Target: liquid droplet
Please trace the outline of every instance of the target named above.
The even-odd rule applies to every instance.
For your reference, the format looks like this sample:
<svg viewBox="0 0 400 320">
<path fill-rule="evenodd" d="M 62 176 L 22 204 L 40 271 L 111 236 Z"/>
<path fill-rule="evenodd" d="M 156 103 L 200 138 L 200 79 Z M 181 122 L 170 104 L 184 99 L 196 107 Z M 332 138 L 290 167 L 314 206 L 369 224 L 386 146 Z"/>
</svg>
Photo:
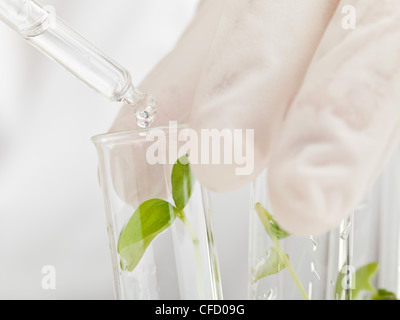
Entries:
<svg viewBox="0 0 400 320">
<path fill-rule="evenodd" d="M 267 296 L 267 300 L 271 300 L 274 299 L 274 294 L 275 296 L 274 291 L 272 288 L 271 288 Z"/>
<path fill-rule="evenodd" d="M 120 261 L 120 266 L 123 271 L 127 269 L 126 268 L 128 267 L 128 265 L 127 261 L 123 258 L 121 256 Z"/>
<path fill-rule="evenodd" d="M 343 226 L 342 230 L 340 234 L 340 238 L 343 240 L 346 240 L 348 237 L 350 232 L 351 226 L 352 225 L 350 220 L 349 220 L 345 222 Z"/>
<path fill-rule="evenodd" d="M 272 300 L 276 299 L 276 295 L 274 290 L 272 287 L 267 293 L 263 293 L 263 294 L 258 296 L 257 299 L 260 300 Z"/>
<path fill-rule="evenodd" d="M 315 267 L 315 265 L 312 261 L 311 263 L 311 272 L 315 274 L 317 276 L 318 280 L 322 280 L 321 279 Z"/>
<path fill-rule="evenodd" d="M 264 256 L 258 256 L 256 260 L 256 265 L 259 265 L 265 263 L 265 259 Z"/>
<path fill-rule="evenodd" d="M 150 127 L 154 120 L 157 109 L 157 104 L 153 96 L 149 94 L 143 93 L 132 85 L 130 85 L 125 96 L 123 97 L 122 101 L 129 104 L 134 108 L 135 112 L 135 119 L 138 126 L 142 128 L 146 128 Z"/>
<path fill-rule="evenodd" d="M 156 112 L 156 103 L 154 99 L 151 95 L 147 94 L 143 94 L 142 98 L 136 101 L 135 104 L 136 109 L 137 107 L 136 116 L 136 121 L 139 126 L 143 128 L 147 128 L 148 127 L 153 123 Z"/>
<path fill-rule="evenodd" d="M 318 244 L 317 243 L 313 237 L 314 236 L 310 236 L 310 240 L 312 241 L 313 245 L 313 251 L 316 251 L 317 249 Z"/>
</svg>

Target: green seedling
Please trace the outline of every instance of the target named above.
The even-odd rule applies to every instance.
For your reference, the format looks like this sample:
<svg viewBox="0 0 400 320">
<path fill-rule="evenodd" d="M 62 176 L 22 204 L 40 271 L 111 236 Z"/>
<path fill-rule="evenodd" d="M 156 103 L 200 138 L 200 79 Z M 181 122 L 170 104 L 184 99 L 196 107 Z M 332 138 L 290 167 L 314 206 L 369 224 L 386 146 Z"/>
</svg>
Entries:
<svg viewBox="0 0 400 320">
<path fill-rule="evenodd" d="M 137 208 L 121 232 L 118 243 L 117 250 L 120 256 L 120 264 L 122 270 L 133 271 L 140 261 L 148 247 L 156 237 L 173 224 L 177 217 L 185 226 L 192 239 L 195 254 L 196 264 L 196 271 L 199 294 L 200 298 L 204 298 L 204 291 L 202 278 L 201 257 L 199 240 L 195 230 L 185 214 L 184 209 L 188 203 L 193 191 L 196 180 L 191 170 L 187 154 L 178 159 L 174 165 L 172 170 L 171 179 L 173 204 L 161 199 L 151 199 L 144 202 Z"/>
</svg>

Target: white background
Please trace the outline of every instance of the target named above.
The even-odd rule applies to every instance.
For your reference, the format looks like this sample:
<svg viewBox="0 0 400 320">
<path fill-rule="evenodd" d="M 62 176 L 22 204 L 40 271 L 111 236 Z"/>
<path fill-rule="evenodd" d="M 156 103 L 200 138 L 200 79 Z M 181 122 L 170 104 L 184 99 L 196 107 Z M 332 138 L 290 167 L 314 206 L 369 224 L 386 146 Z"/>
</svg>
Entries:
<svg viewBox="0 0 400 320">
<path fill-rule="evenodd" d="M 106 132 L 116 116 L 120 105 L 108 102 L 28 44 L 6 25 L 0 22 L 0 270 L 0 299 L 114 299 L 110 258 L 108 248 L 102 195 L 97 180 L 97 156 L 90 139 L 94 135 Z M 53 5 L 58 16 L 116 60 L 132 73 L 134 83 L 138 84 L 152 68 L 172 47 L 189 21 L 199 0 L 46 0 L 39 3 Z M 212 196 L 214 214 L 215 236 L 218 247 L 225 298 L 230 299 L 241 299 L 247 296 L 247 284 L 248 186 L 230 194 Z M 56 273 L 56 290 L 46 290 L 42 289 L 42 268 L 47 265 L 55 266 Z"/>
</svg>

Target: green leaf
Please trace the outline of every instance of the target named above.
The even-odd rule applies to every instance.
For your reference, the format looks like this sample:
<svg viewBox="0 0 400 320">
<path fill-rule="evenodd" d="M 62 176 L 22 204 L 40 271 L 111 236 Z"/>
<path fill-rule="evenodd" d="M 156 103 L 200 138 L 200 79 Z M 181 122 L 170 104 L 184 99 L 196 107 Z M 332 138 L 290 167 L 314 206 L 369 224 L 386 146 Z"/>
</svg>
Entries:
<svg viewBox="0 0 400 320">
<path fill-rule="evenodd" d="M 355 288 L 351 290 L 351 299 L 356 300 L 359 296 L 361 292 L 366 292 L 370 293 L 370 300 L 398 300 L 395 294 L 384 289 L 376 290 L 371 282 L 373 277 L 377 274 L 379 268 L 379 264 L 375 262 L 363 266 L 357 269 L 355 273 Z M 341 272 L 338 277 L 336 283 L 335 291 L 335 295 L 336 299 L 340 298 L 343 292 L 342 281 L 346 273 Z"/>
<path fill-rule="evenodd" d="M 255 204 L 255 209 L 259 217 L 263 224 L 266 231 L 270 237 L 276 237 L 278 240 L 283 239 L 289 236 L 290 236 L 290 234 L 283 230 L 277 223 L 273 218 L 271 214 L 259 203 Z"/>
<path fill-rule="evenodd" d="M 372 278 L 375 276 L 378 271 L 379 267 L 378 263 L 374 262 L 361 267 L 356 270 L 354 280 L 355 281 L 354 285 L 354 289 L 351 289 L 351 299 L 356 301 L 361 291 L 366 291 L 375 296 L 376 291 L 374 287 L 371 283 Z M 342 282 L 346 274 L 346 272 L 341 271 L 338 276 L 336 283 L 335 290 L 335 299 L 340 299 L 344 290 Z M 344 268 L 341 269 L 344 270 Z M 347 275 L 348 276 L 352 275 Z"/>
<path fill-rule="evenodd" d="M 375 295 L 376 291 L 374 287 L 371 283 L 372 279 L 376 274 L 377 273 L 379 268 L 379 264 L 375 262 L 372 263 L 368 264 L 359 268 L 356 270 L 355 281 L 355 287 L 352 291 L 352 298 L 353 300 L 357 299 L 358 296 L 361 291 L 367 291 Z"/>
<path fill-rule="evenodd" d="M 178 159 L 174 165 L 172 171 L 171 177 L 172 191 L 172 196 L 174 200 L 176 208 L 180 211 L 184 209 L 188 202 L 191 196 L 195 182 L 195 178 L 190 168 L 189 160 L 187 154 Z"/>
<path fill-rule="evenodd" d="M 121 266 L 123 270 L 131 271 L 137 266 L 145 251 L 153 239 L 172 224 L 177 216 L 178 210 L 168 202 L 158 199 L 152 199 L 142 203 L 133 214 L 121 233 L 119 238 L 117 250 L 121 258 Z"/>
<path fill-rule="evenodd" d="M 280 258 L 280 256 L 276 248 L 275 247 L 271 247 L 269 252 L 267 252 L 267 254 L 268 258 L 262 264 L 258 265 L 255 271 L 254 278 L 255 281 L 257 281 L 264 277 L 278 273 L 286 267 L 286 264 L 284 260 Z M 288 257 L 288 255 L 285 256 Z"/>
<path fill-rule="evenodd" d="M 334 296 L 335 300 L 341 300 L 342 294 L 344 290 L 342 283 L 343 280 L 346 274 L 342 270 L 344 269 L 342 268 L 337 277 L 335 287 L 335 291 Z"/>
<path fill-rule="evenodd" d="M 372 296 L 371 300 L 398 300 L 396 296 L 393 292 L 390 292 L 384 289 L 379 289 L 374 296 Z"/>
<path fill-rule="evenodd" d="M 256 203 L 255 209 L 267 233 L 271 239 L 274 244 L 273 250 L 270 254 L 265 267 L 264 265 L 265 270 L 260 272 L 259 276 L 264 274 L 269 275 L 267 274 L 271 272 L 275 272 L 280 269 L 286 267 L 301 295 L 304 300 L 309 300 L 308 295 L 303 286 L 299 278 L 290 262 L 289 257 L 284 251 L 281 245 L 279 240 L 291 235 L 279 227 L 279 226 L 272 216 L 260 203 Z"/>
</svg>

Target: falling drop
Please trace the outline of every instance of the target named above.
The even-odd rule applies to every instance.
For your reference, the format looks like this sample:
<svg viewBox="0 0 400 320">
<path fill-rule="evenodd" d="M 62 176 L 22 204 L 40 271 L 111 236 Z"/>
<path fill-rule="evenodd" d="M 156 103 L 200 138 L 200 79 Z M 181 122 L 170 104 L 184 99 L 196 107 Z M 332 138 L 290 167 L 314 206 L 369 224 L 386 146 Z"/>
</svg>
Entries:
<svg viewBox="0 0 400 320">
<path fill-rule="evenodd" d="M 343 240 L 346 240 L 348 238 L 351 227 L 351 220 L 346 220 L 348 221 L 343 222 L 342 230 L 340 234 L 340 238 Z"/>
<path fill-rule="evenodd" d="M 120 266 L 123 271 L 125 271 L 127 269 L 128 265 L 127 261 L 123 258 L 121 256 L 120 261 Z"/>
<path fill-rule="evenodd" d="M 315 252 L 317 249 L 318 244 L 317 243 L 313 237 L 314 236 L 310 236 L 310 240 L 312 241 L 313 245 L 313 251 Z"/>
<path fill-rule="evenodd" d="M 156 114 L 157 108 L 157 104 L 154 98 L 151 94 L 143 93 L 138 89 L 132 85 L 130 85 L 127 90 L 126 93 L 122 99 L 122 101 L 133 106 L 134 108 L 134 114 L 137 125 L 142 128 L 147 128 L 151 126 L 154 120 Z"/>
<path fill-rule="evenodd" d="M 316 270 L 315 266 L 313 262 L 311 262 L 311 272 L 315 274 L 317 276 L 318 280 L 322 280 L 321 279 L 317 271 Z"/>
<path fill-rule="evenodd" d="M 270 289 L 267 293 L 264 293 L 256 298 L 259 300 L 272 300 L 276 299 L 276 295 L 274 290 L 275 289 L 271 288 Z"/>
<path fill-rule="evenodd" d="M 147 94 L 143 94 L 141 98 L 135 102 L 135 106 L 137 107 L 137 110 L 135 114 L 136 118 L 136 122 L 140 127 L 145 128 L 149 127 L 152 123 L 153 123 L 156 112 L 156 103 L 154 99 L 151 95 Z"/>
<path fill-rule="evenodd" d="M 271 300 L 274 299 L 274 290 L 271 288 L 267 296 L 267 300 Z"/>
</svg>

